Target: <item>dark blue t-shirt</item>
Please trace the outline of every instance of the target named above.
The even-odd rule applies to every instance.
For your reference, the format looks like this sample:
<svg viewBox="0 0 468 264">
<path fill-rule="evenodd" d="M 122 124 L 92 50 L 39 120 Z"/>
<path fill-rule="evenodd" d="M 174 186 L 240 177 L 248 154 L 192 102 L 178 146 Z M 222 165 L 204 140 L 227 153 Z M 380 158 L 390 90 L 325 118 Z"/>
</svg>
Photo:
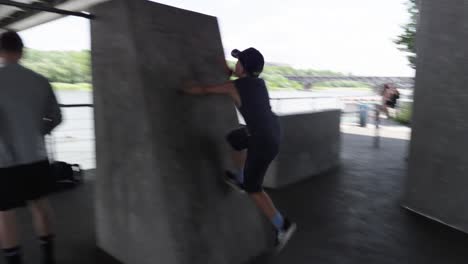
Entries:
<svg viewBox="0 0 468 264">
<path fill-rule="evenodd" d="M 245 78 L 240 78 L 234 81 L 235 86 L 240 96 L 241 104 L 239 110 L 245 121 L 250 134 L 254 137 L 261 139 L 270 140 L 272 139 L 279 140 L 280 131 L 279 122 L 277 116 L 272 112 L 271 108 L 269 95 L 264 80 L 260 78 L 250 77 L 243 77 Z"/>
</svg>

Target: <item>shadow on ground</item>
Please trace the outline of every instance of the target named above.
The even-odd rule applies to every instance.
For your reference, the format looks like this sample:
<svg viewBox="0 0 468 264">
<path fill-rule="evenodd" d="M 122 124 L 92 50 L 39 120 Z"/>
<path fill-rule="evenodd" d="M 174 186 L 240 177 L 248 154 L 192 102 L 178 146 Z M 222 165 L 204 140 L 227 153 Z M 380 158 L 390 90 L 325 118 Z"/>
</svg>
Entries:
<svg viewBox="0 0 468 264">
<path fill-rule="evenodd" d="M 400 207 L 400 201 L 403 191 L 406 166 L 405 159 L 408 141 L 383 138 L 380 150 L 373 148 L 373 138 L 364 136 L 343 135 L 342 165 L 339 169 L 325 174 L 313 177 L 310 180 L 271 192 L 278 206 L 299 224 L 298 232 L 281 254 L 272 258 L 268 256 L 261 256 L 251 261 L 251 264 L 314 264 L 360 264 L 365 263 L 378 264 L 422 263 L 429 264 L 464 264 L 468 263 L 468 235 L 430 221 L 408 212 Z M 54 195 L 52 201 L 57 211 L 58 259 L 60 264 L 118 264 L 118 262 L 96 249 L 94 231 L 93 192 L 93 180 L 89 179 L 85 184 L 74 190 Z M 37 243 L 31 235 L 32 229 L 27 211 L 22 210 L 20 214 L 27 263 L 36 263 L 38 252 Z M 0 257 L 0 264 L 4 263 Z"/>
<path fill-rule="evenodd" d="M 88 179 L 84 184 L 75 189 L 56 194 L 51 197 L 51 201 L 55 211 L 55 228 L 57 235 L 57 264 L 118 264 L 119 263 L 96 247 L 94 227 L 94 213 L 93 200 L 94 196 L 93 183 L 93 179 Z M 33 264 L 39 263 L 39 249 L 38 244 L 33 235 L 33 230 L 30 218 L 30 213 L 23 208 L 19 213 L 20 226 L 22 235 L 23 247 L 25 262 Z M 0 264 L 5 264 L 4 259 L 0 257 Z"/>
<path fill-rule="evenodd" d="M 436 264 L 447 263 L 454 264 L 468 263 L 468 235 L 462 233 L 408 212 L 400 207 L 406 170 L 406 153 L 409 141 L 393 139 L 382 139 L 380 149 L 372 148 L 373 138 L 363 136 L 343 135 L 343 145 L 342 164 L 339 170 L 321 175 L 300 183 L 272 193 L 273 198 L 284 211 L 298 222 L 299 228 L 297 234 L 282 253 L 274 258 L 260 257 L 251 262 L 251 264 L 269 263 L 274 264 L 284 263 L 305 264 L 360 264 L 364 263 L 381 264 L 417 263 Z"/>
</svg>

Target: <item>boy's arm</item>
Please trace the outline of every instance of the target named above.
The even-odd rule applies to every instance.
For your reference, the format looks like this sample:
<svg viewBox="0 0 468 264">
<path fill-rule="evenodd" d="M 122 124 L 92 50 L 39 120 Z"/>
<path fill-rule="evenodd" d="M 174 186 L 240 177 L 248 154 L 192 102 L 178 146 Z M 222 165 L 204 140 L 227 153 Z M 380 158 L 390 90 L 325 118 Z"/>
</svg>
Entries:
<svg viewBox="0 0 468 264">
<path fill-rule="evenodd" d="M 224 69 L 224 70 L 226 73 L 228 77 L 228 79 L 232 76 L 234 71 L 229 67 L 228 63 L 224 57 L 222 57 L 221 59 L 220 57 L 220 62 Z"/>
<path fill-rule="evenodd" d="M 62 122 L 62 116 L 60 108 L 55 95 L 50 84 L 47 81 L 47 103 L 45 112 L 43 118 L 44 125 L 44 129 L 43 133 L 48 134 L 56 127 Z"/>
<path fill-rule="evenodd" d="M 214 85 L 200 86 L 197 85 L 188 87 L 182 90 L 183 93 L 194 95 L 218 94 L 224 94 L 228 95 L 235 91 L 235 87 L 233 83 L 234 82 L 225 82 L 227 83 L 218 84 Z"/>
<path fill-rule="evenodd" d="M 182 92 L 187 94 L 194 95 L 220 94 L 224 95 L 228 95 L 233 98 L 233 100 L 237 103 L 241 102 L 240 101 L 240 97 L 234 84 L 232 81 L 229 81 L 224 83 L 215 85 L 201 86 L 191 86 L 182 90 Z"/>
</svg>

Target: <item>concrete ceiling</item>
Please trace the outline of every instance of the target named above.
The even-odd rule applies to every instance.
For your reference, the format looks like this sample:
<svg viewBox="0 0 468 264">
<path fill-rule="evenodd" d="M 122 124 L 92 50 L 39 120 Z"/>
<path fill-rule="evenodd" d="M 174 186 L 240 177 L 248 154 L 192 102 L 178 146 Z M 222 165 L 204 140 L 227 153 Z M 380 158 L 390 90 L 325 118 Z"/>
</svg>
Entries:
<svg viewBox="0 0 468 264">
<path fill-rule="evenodd" d="M 25 8 L 21 8 L 2 5 L 0 0 L 0 32 L 8 29 L 18 31 L 24 30 L 63 17 L 63 15 L 49 12 L 33 10 Z M 92 6 L 102 2 L 109 1 L 107 0 L 13 0 L 13 2 L 28 4 L 41 4 L 48 7 L 52 7 L 64 10 L 79 12 L 86 11 Z"/>
</svg>

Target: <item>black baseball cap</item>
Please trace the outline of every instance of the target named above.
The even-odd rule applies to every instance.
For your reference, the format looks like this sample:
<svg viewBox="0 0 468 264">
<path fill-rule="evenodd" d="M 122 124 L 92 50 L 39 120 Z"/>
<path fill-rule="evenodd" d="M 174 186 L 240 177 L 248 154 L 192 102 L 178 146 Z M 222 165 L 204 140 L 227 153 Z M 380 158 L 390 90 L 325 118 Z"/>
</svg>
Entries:
<svg viewBox="0 0 468 264">
<path fill-rule="evenodd" d="M 249 48 L 243 51 L 240 51 L 237 49 L 232 50 L 231 54 L 233 57 L 238 59 L 248 74 L 257 77 L 260 75 L 263 70 L 264 66 L 264 58 L 263 56 L 257 49 L 253 48 Z"/>
</svg>

